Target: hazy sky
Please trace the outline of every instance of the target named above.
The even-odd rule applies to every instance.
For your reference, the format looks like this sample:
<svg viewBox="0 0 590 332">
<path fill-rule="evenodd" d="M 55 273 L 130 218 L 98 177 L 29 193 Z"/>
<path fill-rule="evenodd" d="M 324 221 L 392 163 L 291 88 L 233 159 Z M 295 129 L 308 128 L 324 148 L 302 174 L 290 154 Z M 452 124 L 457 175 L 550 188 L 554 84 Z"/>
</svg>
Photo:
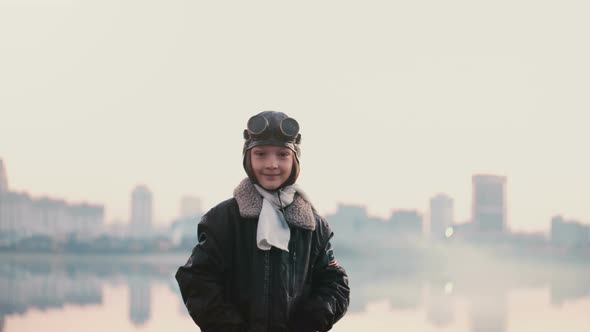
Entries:
<svg viewBox="0 0 590 332">
<path fill-rule="evenodd" d="M 427 214 L 429 198 L 441 191 L 454 197 L 458 222 L 470 218 L 471 177 L 475 172 L 507 175 L 509 227 L 514 230 L 548 230 L 552 214 L 559 214 L 590 223 L 589 125 L 590 97 L 590 4 L 586 1 L 345 1 L 210 1 L 146 1 L 0 0 L 0 157 L 6 163 L 10 188 L 37 196 L 46 194 L 73 202 L 86 201 L 105 204 L 107 222 L 128 220 L 130 193 L 136 184 L 146 184 L 154 193 L 156 222 L 165 224 L 178 214 L 181 195 L 202 196 L 204 209 L 228 197 L 245 174 L 241 166 L 242 132 L 250 115 L 269 109 L 285 112 L 300 122 L 303 136 L 300 182 L 321 213 L 332 213 L 339 202 L 367 205 L 370 215 L 388 217 L 394 208 L 415 208 Z"/>
</svg>

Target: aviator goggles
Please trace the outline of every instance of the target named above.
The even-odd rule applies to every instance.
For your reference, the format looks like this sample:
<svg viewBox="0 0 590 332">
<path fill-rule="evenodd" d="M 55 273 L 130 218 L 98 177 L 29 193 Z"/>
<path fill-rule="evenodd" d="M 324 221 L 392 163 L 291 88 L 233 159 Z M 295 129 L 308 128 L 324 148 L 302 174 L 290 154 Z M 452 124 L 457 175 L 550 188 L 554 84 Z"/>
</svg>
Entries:
<svg viewBox="0 0 590 332">
<path fill-rule="evenodd" d="M 295 119 L 287 117 L 279 121 L 278 128 L 271 128 L 271 125 L 266 117 L 259 115 L 255 115 L 250 118 L 247 123 L 247 128 L 244 132 L 244 139 L 256 139 L 267 138 L 273 136 L 281 137 L 287 141 L 293 141 L 297 144 L 299 144 L 301 139 L 301 134 L 298 133 L 300 128 L 298 123 Z"/>
</svg>

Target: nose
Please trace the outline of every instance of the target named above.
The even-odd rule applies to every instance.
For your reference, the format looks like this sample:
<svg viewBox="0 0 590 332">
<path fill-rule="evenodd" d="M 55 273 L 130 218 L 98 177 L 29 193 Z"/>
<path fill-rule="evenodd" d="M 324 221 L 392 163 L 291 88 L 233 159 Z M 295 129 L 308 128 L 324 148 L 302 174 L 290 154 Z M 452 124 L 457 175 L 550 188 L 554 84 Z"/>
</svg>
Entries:
<svg viewBox="0 0 590 332">
<path fill-rule="evenodd" d="M 270 169 L 274 169 L 278 168 L 278 160 L 276 157 L 272 156 L 270 156 L 267 160 L 266 167 Z"/>
</svg>

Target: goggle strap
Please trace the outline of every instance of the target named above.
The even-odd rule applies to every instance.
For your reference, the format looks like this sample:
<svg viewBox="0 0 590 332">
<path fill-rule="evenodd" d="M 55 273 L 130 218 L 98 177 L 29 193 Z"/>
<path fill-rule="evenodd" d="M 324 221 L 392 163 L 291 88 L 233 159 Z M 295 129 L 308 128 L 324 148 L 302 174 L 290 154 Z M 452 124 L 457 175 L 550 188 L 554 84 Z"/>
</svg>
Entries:
<svg viewBox="0 0 590 332">
<path fill-rule="evenodd" d="M 301 142 L 301 134 L 299 133 L 295 139 L 295 143 L 298 144 L 302 143 Z"/>
</svg>

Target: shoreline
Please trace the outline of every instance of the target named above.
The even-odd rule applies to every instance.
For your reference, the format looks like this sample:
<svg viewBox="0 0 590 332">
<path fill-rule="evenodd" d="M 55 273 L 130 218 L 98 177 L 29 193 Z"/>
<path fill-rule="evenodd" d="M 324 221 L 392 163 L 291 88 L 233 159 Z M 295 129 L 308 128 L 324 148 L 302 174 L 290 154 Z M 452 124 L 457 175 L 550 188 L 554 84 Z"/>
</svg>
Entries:
<svg viewBox="0 0 590 332">
<path fill-rule="evenodd" d="M 78 253 L 66 252 L 62 253 L 50 252 L 0 252 L 0 262 L 14 261 L 23 262 L 36 262 L 40 261 L 57 262 L 82 261 L 99 263 L 104 262 L 111 262 L 114 260 L 121 262 L 129 261 L 135 263 L 176 263 L 182 261 L 183 265 L 190 255 L 190 252 L 161 252 L 139 253 L 108 253 L 94 252 Z"/>
</svg>

